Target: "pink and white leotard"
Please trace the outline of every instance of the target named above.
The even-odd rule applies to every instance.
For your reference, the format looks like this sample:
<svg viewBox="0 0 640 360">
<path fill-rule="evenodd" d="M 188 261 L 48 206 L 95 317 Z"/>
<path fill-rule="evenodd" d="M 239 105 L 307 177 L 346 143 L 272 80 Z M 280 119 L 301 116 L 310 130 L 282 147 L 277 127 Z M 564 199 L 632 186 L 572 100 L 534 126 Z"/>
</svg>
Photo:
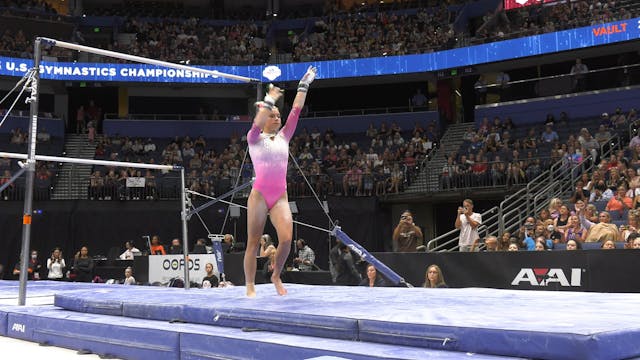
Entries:
<svg viewBox="0 0 640 360">
<path fill-rule="evenodd" d="M 262 195 L 266 202 L 267 208 L 271 209 L 287 190 L 286 178 L 288 163 L 289 147 L 289 143 L 295 131 L 301 110 L 300 108 L 294 107 L 291 111 L 283 128 L 273 138 L 271 135 L 262 133 L 260 128 L 253 124 L 247 135 L 249 150 L 255 173 L 255 180 L 253 186 Z"/>
</svg>

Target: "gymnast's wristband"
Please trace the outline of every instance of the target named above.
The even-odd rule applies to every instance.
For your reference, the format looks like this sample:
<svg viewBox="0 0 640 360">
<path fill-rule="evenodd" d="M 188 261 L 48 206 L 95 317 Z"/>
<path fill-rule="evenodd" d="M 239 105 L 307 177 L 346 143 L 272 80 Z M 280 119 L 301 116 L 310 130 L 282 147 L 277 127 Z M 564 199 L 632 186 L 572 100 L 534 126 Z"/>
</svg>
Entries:
<svg viewBox="0 0 640 360">
<path fill-rule="evenodd" d="M 273 105 L 268 103 L 264 101 L 260 101 L 255 103 L 258 109 L 260 109 L 264 108 L 270 110 L 270 111 L 273 110 Z"/>
<path fill-rule="evenodd" d="M 268 104 L 271 108 L 276 105 L 275 104 L 276 100 L 271 96 L 268 93 L 264 98 L 264 103 Z"/>
<path fill-rule="evenodd" d="M 309 86 L 309 84 L 301 81 L 302 82 L 299 82 L 297 90 L 299 92 L 308 92 Z"/>
</svg>

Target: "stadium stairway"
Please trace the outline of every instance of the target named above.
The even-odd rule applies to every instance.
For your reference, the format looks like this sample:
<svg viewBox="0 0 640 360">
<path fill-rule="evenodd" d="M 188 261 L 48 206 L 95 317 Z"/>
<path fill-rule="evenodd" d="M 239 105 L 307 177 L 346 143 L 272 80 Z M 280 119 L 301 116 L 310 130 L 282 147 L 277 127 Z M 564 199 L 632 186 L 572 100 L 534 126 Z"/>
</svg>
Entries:
<svg viewBox="0 0 640 360">
<path fill-rule="evenodd" d="M 411 193 L 418 193 L 428 191 L 439 191 L 439 176 L 443 167 L 446 163 L 448 154 L 454 154 L 459 150 L 462 143 L 464 134 L 469 127 L 474 127 L 473 123 L 463 123 L 461 124 L 453 124 L 449 126 L 443 137 L 439 140 L 440 146 L 434 150 L 433 154 L 430 159 L 426 164 L 418 177 L 405 192 Z"/>
<path fill-rule="evenodd" d="M 90 174 L 91 176 L 92 165 L 84 165 L 80 164 L 64 163 L 59 173 L 57 184 L 54 188 L 52 195 L 52 200 L 62 200 L 87 199 L 88 195 L 88 189 Z M 86 134 L 67 134 L 64 147 L 65 157 L 88 159 L 94 159 L 96 145 L 88 142 Z"/>
</svg>

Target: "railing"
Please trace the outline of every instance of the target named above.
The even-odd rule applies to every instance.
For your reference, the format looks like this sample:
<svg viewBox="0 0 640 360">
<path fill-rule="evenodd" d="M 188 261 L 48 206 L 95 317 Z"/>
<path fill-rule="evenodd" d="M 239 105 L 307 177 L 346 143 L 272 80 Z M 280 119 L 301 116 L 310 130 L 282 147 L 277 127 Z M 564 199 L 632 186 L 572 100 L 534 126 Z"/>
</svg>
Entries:
<svg viewBox="0 0 640 360">
<path fill-rule="evenodd" d="M 563 74 L 511 81 L 505 84 L 479 84 L 475 85 L 476 95 L 476 105 L 481 105 L 494 103 L 575 93 L 580 92 L 615 88 L 640 84 L 640 79 L 637 75 L 640 71 L 640 64 L 634 64 L 591 70 L 582 74 Z"/>
<path fill-rule="evenodd" d="M 572 191 L 576 180 L 585 172 L 591 171 L 595 165 L 594 158 L 590 154 L 577 164 L 569 164 L 566 159 L 562 159 L 553 164 L 550 168 L 530 181 L 526 186 L 515 193 L 506 197 L 499 206 L 482 213 L 483 223 L 478 229 L 481 240 L 490 235 L 496 235 L 516 231 L 528 216 L 533 216 L 548 205 L 552 198 L 565 196 Z M 458 249 L 459 229 L 454 229 L 427 242 L 427 251 L 450 251 Z M 607 157 L 622 146 L 620 137 L 616 134 L 609 139 L 606 143 L 602 145 L 599 153 L 602 158 Z"/>
<path fill-rule="evenodd" d="M 143 120 L 154 120 L 158 121 L 169 120 L 187 120 L 218 121 L 228 121 L 232 120 L 236 117 L 247 117 L 247 114 L 129 114 L 122 116 L 116 113 L 106 113 L 104 116 L 105 119 L 120 119 Z M 338 110 L 308 111 L 303 117 L 331 117 L 357 115 L 387 114 L 396 113 L 429 111 L 429 108 L 425 106 L 411 106 L 406 106 L 387 107 L 371 108 L 365 108 Z"/>
<path fill-rule="evenodd" d="M 118 119 L 141 120 L 167 121 L 180 120 L 187 120 L 218 121 L 224 122 L 229 120 L 238 115 L 239 114 L 129 114 L 122 116 L 116 113 L 106 113 L 103 119 Z"/>
</svg>

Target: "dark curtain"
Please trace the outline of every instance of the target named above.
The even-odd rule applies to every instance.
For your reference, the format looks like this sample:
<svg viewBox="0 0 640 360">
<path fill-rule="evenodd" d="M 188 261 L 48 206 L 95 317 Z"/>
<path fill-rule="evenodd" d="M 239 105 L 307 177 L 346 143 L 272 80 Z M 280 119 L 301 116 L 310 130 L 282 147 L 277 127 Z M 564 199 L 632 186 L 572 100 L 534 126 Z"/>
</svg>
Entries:
<svg viewBox="0 0 640 360">
<path fill-rule="evenodd" d="M 60 247 L 68 264 L 72 263 L 73 256 L 83 246 L 88 246 L 90 256 L 107 255 L 112 247 L 118 247 L 124 252 L 124 241 L 132 241 L 143 252 L 146 248 L 146 241 L 142 236 L 158 234 L 164 246 L 168 246 L 173 238 L 182 238 L 179 201 L 149 201 L 51 201 L 33 204 L 36 210 L 31 228 L 31 249 L 39 250 L 41 263 L 45 263 L 53 248 Z M 370 251 L 383 251 L 391 236 L 391 226 L 388 222 L 389 211 L 380 207 L 375 198 L 345 198 L 337 197 L 327 199 L 331 217 L 338 221 L 343 231 Z M 5 273 L 9 275 L 19 257 L 22 238 L 22 220 L 23 204 L 19 202 L 5 202 L 0 209 L 0 245 L 3 250 L 0 254 L 0 261 L 5 267 Z M 211 233 L 235 233 L 239 241 L 246 241 L 246 212 L 242 210 L 238 219 L 229 218 L 223 230 L 222 225 L 227 209 L 225 204 L 217 203 L 199 213 Z M 296 224 L 293 235 L 304 238 L 316 254 L 316 265 L 328 271 L 328 253 L 331 239 L 327 233 Z M 330 230 L 331 226 L 316 199 L 296 199 L 299 213 L 294 215 L 295 220 Z M 208 232 L 195 214 L 188 222 L 188 236 L 191 248 L 197 238 L 207 238 Z M 274 228 L 268 222 L 265 231 L 277 239 Z M 196 207 L 206 201 L 194 201 Z M 235 201 L 241 205 L 245 202 Z"/>
</svg>

